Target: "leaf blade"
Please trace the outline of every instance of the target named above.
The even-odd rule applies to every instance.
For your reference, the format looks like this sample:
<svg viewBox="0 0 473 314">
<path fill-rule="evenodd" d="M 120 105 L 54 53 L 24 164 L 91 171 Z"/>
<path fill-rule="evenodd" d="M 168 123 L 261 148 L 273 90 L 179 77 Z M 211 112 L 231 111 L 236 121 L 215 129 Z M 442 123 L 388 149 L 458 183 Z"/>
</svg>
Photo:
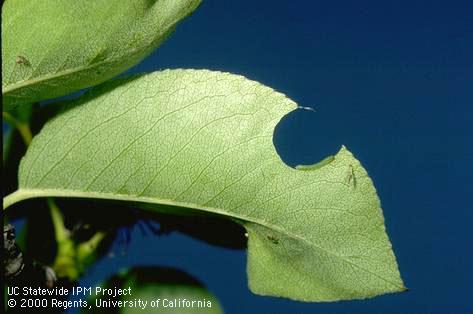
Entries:
<svg viewBox="0 0 473 314">
<path fill-rule="evenodd" d="M 5 108 L 9 109 L 17 105 L 65 95 L 74 91 L 101 83 L 131 67 L 140 61 L 165 40 L 179 22 L 194 11 L 200 3 L 200 0 L 159 1 L 154 3 L 146 0 L 122 1 L 98 1 L 83 3 L 58 0 L 45 2 L 11 0 L 6 2 L 2 8 L 2 92 Z"/>
<path fill-rule="evenodd" d="M 248 272 L 250 289 L 259 294 L 281 296 L 304 301 L 328 301 L 363 298 L 404 289 L 384 226 L 384 220 L 375 188 L 363 167 L 344 146 L 335 156 L 313 166 L 306 166 L 299 170 L 288 167 L 280 159 L 273 146 L 272 137 L 275 126 L 284 115 L 297 108 L 296 104 L 283 95 L 252 81 L 226 73 L 192 70 L 172 70 L 106 84 L 77 102 L 47 125 L 35 139 L 21 165 L 19 198 L 43 196 L 101 198 L 152 204 L 172 206 L 226 216 L 243 224 L 249 234 Z M 7 203 L 18 201 L 14 196 Z"/>
<path fill-rule="evenodd" d="M 140 313 L 151 308 L 160 307 L 160 313 L 167 314 L 176 312 L 176 307 L 179 307 L 179 313 L 188 314 L 202 313 L 211 314 L 220 314 L 224 313 L 222 306 L 219 301 L 200 281 L 188 274 L 177 269 L 164 267 L 156 267 L 136 266 L 132 268 L 124 270 L 99 285 L 101 287 L 105 287 L 109 289 L 117 288 L 126 289 L 130 288 L 133 295 L 127 295 L 119 296 L 118 299 L 124 302 L 130 302 L 139 306 L 131 307 L 124 306 L 113 311 L 109 310 L 110 313 L 119 313 L 123 314 Z M 102 313 L 101 309 L 93 306 L 92 310 L 88 309 L 81 312 L 85 313 Z M 96 296 L 87 301 L 94 304 L 101 299 L 108 300 L 104 297 Z M 180 306 L 175 300 L 181 300 L 187 303 Z M 141 300 L 138 304 L 136 300 Z M 152 302 L 156 304 L 151 305 Z"/>
</svg>

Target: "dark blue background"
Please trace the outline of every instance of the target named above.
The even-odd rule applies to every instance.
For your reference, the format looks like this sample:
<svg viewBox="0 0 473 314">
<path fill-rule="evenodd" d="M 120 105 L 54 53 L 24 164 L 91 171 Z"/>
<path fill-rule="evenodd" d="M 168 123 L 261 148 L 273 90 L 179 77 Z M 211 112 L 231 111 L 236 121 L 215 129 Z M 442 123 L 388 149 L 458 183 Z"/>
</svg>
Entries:
<svg viewBox="0 0 473 314">
<path fill-rule="evenodd" d="M 266 1 L 218 1 L 206 0 L 194 15 L 181 24 L 167 42 L 142 63 L 129 72 L 148 72 L 168 68 L 203 68 L 233 72 L 261 82 L 286 94 L 303 106 L 313 107 L 317 112 L 295 112 L 285 119 L 277 129 L 275 143 L 284 160 L 290 165 L 313 163 L 336 151 L 344 143 L 362 162 L 374 180 L 383 205 L 387 227 L 398 261 L 403 279 L 411 291 L 401 294 L 393 294 L 363 301 L 328 303 L 302 303 L 276 298 L 255 296 L 246 288 L 246 252 L 218 248 L 181 234 L 159 237 L 144 237 L 136 230 L 125 255 L 102 260 L 82 282 L 92 284 L 123 266 L 138 262 L 180 267 L 201 280 L 221 301 L 227 313 L 472 313 L 473 262 L 471 246 L 473 173 L 472 127 L 473 123 L 473 8 L 470 1 Z"/>
</svg>

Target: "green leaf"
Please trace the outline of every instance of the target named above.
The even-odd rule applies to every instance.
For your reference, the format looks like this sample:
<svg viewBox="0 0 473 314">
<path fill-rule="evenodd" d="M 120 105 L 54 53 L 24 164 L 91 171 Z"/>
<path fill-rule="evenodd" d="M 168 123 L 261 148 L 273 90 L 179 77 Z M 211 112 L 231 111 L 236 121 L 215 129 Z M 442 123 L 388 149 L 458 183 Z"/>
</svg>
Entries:
<svg viewBox="0 0 473 314">
<path fill-rule="evenodd" d="M 108 279 L 106 283 L 98 285 L 101 287 L 111 289 L 117 288 L 126 289 L 130 288 L 131 295 L 125 295 L 116 298 L 122 301 L 127 302 L 125 306 L 118 308 L 107 310 L 111 313 L 117 313 L 124 314 L 157 312 L 161 314 L 173 314 L 177 313 L 184 314 L 196 314 L 200 313 L 211 314 L 222 314 L 223 310 L 219 302 L 214 295 L 209 292 L 201 282 L 186 273 L 173 268 L 157 267 L 136 267 L 124 271 L 120 274 Z M 84 309 L 83 313 L 103 313 L 103 309 L 95 306 L 100 300 L 109 300 L 108 296 L 88 300 L 88 304 L 92 304 L 92 310 Z M 154 309 L 151 304 L 152 300 L 156 303 Z M 141 300 L 141 303 L 136 303 L 136 300 Z M 130 306 L 130 303 L 138 306 Z M 174 300 L 181 301 L 179 303 Z M 190 305 L 194 302 L 193 306 Z"/>
<path fill-rule="evenodd" d="M 4 205 L 8 206 L 22 199 L 45 196 L 91 198 L 127 201 L 149 205 L 155 210 L 164 212 L 203 213 L 222 215 L 241 223 L 248 231 L 248 277 L 250 289 L 257 294 L 278 296 L 307 301 L 328 301 L 365 298 L 405 290 L 385 229 L 380 203 L 371 180 L 359 162 L 344 146 L 334 157 L 326 159 L 316 166 L 305 166 L 300 169 L 291 168 L 281 161 L 273 146 L 273 130 L 284 115 L 297 108 L 295 103 L 281 94 L 256 82 L 232 74 L 199 70 L 168 70 L 143 76 L 104 84 L 72 104 L 68 110 L 49 122 L 34 140 L 21 164 L 19 176 L 20 190 L 5 199 Z"/>
<path fill-rule="evenodd" d="M 74 91 L 101 83 L 135 65 L 165 40 L 179 22 L 195 10 L 201 0 L 110 0 L 82 1 L 51 0 L 45 1 L 7 0 L 2 8 L 2 92 L 5 110 L 17 105 L 65 95 Z"/>
</svg>

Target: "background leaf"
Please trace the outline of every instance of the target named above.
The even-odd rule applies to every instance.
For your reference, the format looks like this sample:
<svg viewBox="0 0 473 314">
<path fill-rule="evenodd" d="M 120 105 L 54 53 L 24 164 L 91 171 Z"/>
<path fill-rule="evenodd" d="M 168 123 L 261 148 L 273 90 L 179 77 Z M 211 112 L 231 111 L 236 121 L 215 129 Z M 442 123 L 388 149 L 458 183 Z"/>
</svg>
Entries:
<svg viewBox="0 0 473 314">
<path fill-rule="evenodd" d="M 216 297 L 212 294 L 196 279 L 184 272 L 173 268 L 142 266 L 129 269 L 107 280 L 101 287 L 106 288 L 131 288 L 132 296 L 122 296 L 118 298 L 123 301 L 133 301 L 139 299 L 143 301 L 147 301 L 147 306 L 144 310 L 139 308 L 124 307 L 107 310 L 111 313 L 116 313 L 127 314 L 148 312 L 171 313 L 194 314 L 200 313 L 211 314 L 219 314 L 223 313 L 222 307 Z M 204 307 L 169 307 L 169 301 L 174 301 L 175 299 L 179 300 L 196 301 L 204 301 L 207 306 L 209 301 L 212 306 Z M 84 309 L 83 313 L 103 313 L 103 308 L 98 308 L 94 306 L 96 298 L 87 302 L 92 305 L 92 310 Z M 151 308 L 150 302 L 160 299 L 159 308 Z M 102 299 L 106 300 L 110 297 L 103 297 Z"/>
<path fill-rule="evenodd" d="M 137 0 L 123 1 L 119 0 L 77 1 L 56 0 L 48 1 L 9 0 L 2 6 L 2 90 L 5 109 L 10 108 L 14 105 L 37 101 L 65 95 L 71 92 L 103 82 L 136 64 L 161 43 L 173 30 L 178 22 L 190 14 L 199 4 L 201 0 Z"/>
<path fill-rule="evenodd" d="M 329 301 L 370 297 L 384 293 L 405 291 L 385 229 L 383 217 L 376 191 L 367 173 L 350 152 L 343 147 L 337 154 L 316 165 L 293 169 L 282 163 L 274 148 L 271 138 L 276 125 L 284 115 L 296 108 L 296 104 L 281 94 L 243 77 L 226 73 L 191 70 L 173 70 L 107 83 L 73 103 L 67 110 L 48 123 L 34 140 L 20 166 L 20 190 L 5 199 L 4 204 L 8 206 L 22 199 L 47 196 L 109 199 L 134 202 L 161 212 L 215 214 L 226 216 L 242 224 L 248 231 L 248 272 L 250 288 L 257 294 L 280 296 L 307 301 Z"/>
</svg>

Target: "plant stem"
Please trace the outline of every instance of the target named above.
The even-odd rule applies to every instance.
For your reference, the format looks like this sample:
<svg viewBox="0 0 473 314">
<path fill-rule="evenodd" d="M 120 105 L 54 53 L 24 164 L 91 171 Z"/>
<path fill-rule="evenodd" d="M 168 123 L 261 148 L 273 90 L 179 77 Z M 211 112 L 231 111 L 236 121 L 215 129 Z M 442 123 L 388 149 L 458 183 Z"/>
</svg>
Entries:
<svg viewBox="0 0 473 314">
<path fill-rule="evenodd" d="M 95 251 L 101 241 L 105 238 L 106 234 L 107 233 L 99 231 L 92 236 L 88 241 L 82 243 L 77 246 L 77 256 L 78 264 L 83 268 L 87 267 L 94 258 L 95 256 Z"/>
<path fill-rule="evenodd" d="M 76 253 L 75 244 L 70 237 L 70 233 L 65 226 L 63 217 L 59 209 L 52 198 L 48 198 L 47 200 L 54 228 L 55 235 L 58 246 L 58 251 L 54 262 L 53 269 L 59 277 L 66 277 L 73 281 L 79 277 L 79 271 L 76 262 Z"/>
<path fill-rule="evenodd" d="M 18 130 L 26 146 L 28 147 L 32 140 L 32 133 L 31 131 L 28 123 L 25 123 L 18 120 L 13 116 L 7 112 L 2 112 L 2 116 L 5 121 L 14 127 Z"/>
<path fill-rule="evenodd" d="M 69 231 L 65 228 L 62 214 L 61 214 L 60 210 L 52 198 L 48 198 L 47 200 L 51 215 L 54 227 L 55 235 L 57 241 L 59 242 L 67 240 L 69 237 Z"/>
</svg>

